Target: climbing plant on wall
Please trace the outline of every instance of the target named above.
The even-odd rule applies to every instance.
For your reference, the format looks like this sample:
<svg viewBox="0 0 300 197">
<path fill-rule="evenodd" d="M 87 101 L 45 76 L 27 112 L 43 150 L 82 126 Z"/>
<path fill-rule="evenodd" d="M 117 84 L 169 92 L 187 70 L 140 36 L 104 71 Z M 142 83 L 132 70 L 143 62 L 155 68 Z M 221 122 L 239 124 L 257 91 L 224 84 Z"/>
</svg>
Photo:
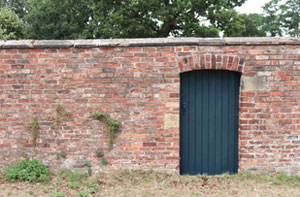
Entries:
<svg viewBox="0 0 300 197">
<path fill-rule="evenodd" d="M 113 147 L 114 141 L 117 136 L 117 132 L 119 129 L 121 125 L 121 122 L 117 120 L 112 119 L 109 114 L 110 113 L 104 112 L 95 112 L 97 113 L 93 113 L 90 117 L 96 119 L 100 121 L 104 121 L 105 125 L 106 123 L 107 130 L 109 137 L 109 144 L 108 148 L 110 151 Z"/>
</svg>

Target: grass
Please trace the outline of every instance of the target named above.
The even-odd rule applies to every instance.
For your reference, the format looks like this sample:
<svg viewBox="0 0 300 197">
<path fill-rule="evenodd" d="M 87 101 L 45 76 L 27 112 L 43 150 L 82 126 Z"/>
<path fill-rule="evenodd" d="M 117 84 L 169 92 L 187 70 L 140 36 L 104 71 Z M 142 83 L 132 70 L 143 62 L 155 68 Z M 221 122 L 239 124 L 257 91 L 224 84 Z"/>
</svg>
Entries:
<svg viewBox="0 0 300 197">
<path fill-rule="evenodd" d="M 248 172 L 233 175 L 225 174 L 218 176 L 209 176 L 203 175 L 189 176 L 185 175 L 181 176 L 176 173 L 168 172 L 159 172 L 151 170 L 144 171 L 140 170 L 131 171 L 125 170 L 107 173 L 101 173 L 91 176 L 86 173 L 81 173 L 64 170 L 53 175 L 51 180 L 48 184 L 34 183 L 24 183 L 20 182 L 12 183 L 0 179 L 0 196 L 51 196 L 55 197 L 66 196 L 91 196 L 159 196 L 297 196 L 300 192 L 300 176 L 289 176 L 283 172 L 271 175 L 265 174 L 255 174 Z"/>
</svg>

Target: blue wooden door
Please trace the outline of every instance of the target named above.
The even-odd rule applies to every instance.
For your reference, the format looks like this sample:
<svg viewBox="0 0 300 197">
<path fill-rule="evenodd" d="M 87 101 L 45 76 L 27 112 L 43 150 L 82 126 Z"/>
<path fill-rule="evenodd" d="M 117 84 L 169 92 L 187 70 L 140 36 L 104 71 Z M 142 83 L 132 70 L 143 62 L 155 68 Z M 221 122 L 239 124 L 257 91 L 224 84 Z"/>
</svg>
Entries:
<svg viewBox="0 0 300 197">
<path fill-rule="evenodd" d="M 238 116 L 239 96 L 240 74 L 236 72 L 220 70 L 201 70 L 197 71 L 192 71 L 181 74 L 181 83 L 180 136 L 180 174 L 206 174 L 210 175 L 221 174 L 226 172 L 231 173 L 236 173 L 238 169 Z"/>
</svg>

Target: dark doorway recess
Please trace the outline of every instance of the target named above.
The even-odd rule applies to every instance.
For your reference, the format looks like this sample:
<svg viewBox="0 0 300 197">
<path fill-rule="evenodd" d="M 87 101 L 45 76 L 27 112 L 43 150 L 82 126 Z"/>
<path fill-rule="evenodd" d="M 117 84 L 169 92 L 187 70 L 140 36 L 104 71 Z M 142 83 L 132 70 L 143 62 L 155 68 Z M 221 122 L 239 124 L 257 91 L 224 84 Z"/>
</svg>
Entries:
<svg viewBox="0 0 300 197">
<path fill-rule="evenodd" d="M 213 175 L 225 173 L 237 173 L 238 169 L 238 125 L 240 73 L 231 71 L 219 70 L 200 70 L 198 71 L 192 71 L 181 74 L 181 86 L 180 133 L 180 173 L 193 175 L 198 174 L 204 174 Z"/>
</svg>

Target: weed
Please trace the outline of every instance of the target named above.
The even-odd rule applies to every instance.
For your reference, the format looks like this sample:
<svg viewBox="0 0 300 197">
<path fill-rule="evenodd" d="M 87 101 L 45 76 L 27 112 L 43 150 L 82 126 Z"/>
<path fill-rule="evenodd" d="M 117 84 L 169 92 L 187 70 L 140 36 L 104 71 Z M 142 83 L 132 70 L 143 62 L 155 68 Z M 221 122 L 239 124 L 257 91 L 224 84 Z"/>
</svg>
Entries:
<svg viewBox="0 0 300 197">
<path fill-rule="evenodd" d="M 121 122 L 117 120 L 111 119 L 109 114 L 106 112 L 95 112 L 97 113 L 93 113 L 90 117 L 98 120 L 103 120 L 105 123 L 107 127 L 109 138 L 109 144 L 108 148 L 110 151 L 113 147 L 114 141 L 117 136 L 117 132 L 119 129 L 121 125 Z"/>
<path fill-rule="evenodd" d="M 52 197 L 64 197 L 66 196 L 62 193 L 53 193 L 49 196 Z"/>
<path fill-rule="evenodd" d="M 84 165 L 84 167 L 91 167 L 91 163 L 90 162 L 86 162 Z"/>
<path fill-rule="evenodd" d="M 275 181 L 274 179 L 273 184 L 277 185 L 281 185 L 286 184 L 291 185 L 296 184 L 300 182 L 300 176 L 296 175 L 292 176 L 287 175 L 285 172 L 281 172 L 275 176 Z"/>
<path fill-rule="evenodd" d="M 25 159 L 29 159 L 29 157 L 27 153 L 25 152 L 23 152 L 23 156 Z"/>
<path fill-rule="evenodd" d="M 32 191 L 28 191 L 29 196 L 30 195 L 34 195 L 34 192 Z"/>
<path fill-rule="evenodd" d="M 242 174 L 242 178 L 243 177 L 247 179 L 251 179 L 255 178 L 254 174 L 250 172 L 246 172 Z"/>
<path fill-rule="evenodd" d="M 107 163 L 107 159 L 103 158 L 102 157 L 101 163 L 102 165 L 106 165 Z"/>
<path fill-rule="evenodd" d="M 80 188 L 81 184 L 80 182 L 70 182 L 68 185 L 70 189 L 73 189 Z"/>
<path fill-rule="evenodd" d="M 97 193 L 99 190 L 99 185 L 97 183 L 93 183 L 92 187 L 91 188 L 90 193 L 93 194 Z"/>
<path fill-rule="evenodd" d="M 34 182 L 46 182 L 50 180 L 49 176 L 50 172 L 49 168 L 40 161 L 35 159 L 32 160 L 22 159 L 16 164 L 11 166 L 5 170 L 5 179 L 12 182 L 15 182 L 16 180 Z"/>
<path fill-rule="evenodd" d="M 90 167 L 88 170 L 88 175 L 91 176 L 92 174 L 92 169 Z"/>
<path fill-rule="evenodd" d="M 5 195 L 10 196 L 12 195 L 12 192 L 6 192 L 8 193 Z"/>
<path fill-rule="evenodd" d="M 31 133 L 31 142 L 35 147 L 37 143 L 37 141 L 36 143 L 39 134 L 39 130 L 40 128 L 39 124 L 38 119 L 37 117 L 33 117 L 31 121 L 29 127 L 28 125 L 28 129 Z"/>
<path fill-rule="evenodd" d="M 67 154 L 63 151 L 61 151 L 58 155 L 57 153 L 57 157 L 60 158 L 66 158 Z"/>
<path fill-rule="evenodd" d="M 71 113 L 66 111 L 62 105 L 58 105 L 55 110 L 56 114 L 56 119 L 55 119 L 53 124 L 51 125 L 51 129 L 55 129 L 58 126 L 64 121 L 69 119 L 73 116 L 72 115 Z"/>
<path fill-rule="evenodd" d="M 78 195 L 78 197 L 89 197 L 89 193 L 87 191 L 83 190 L 81 190 Z"/>
<path fill-rule="evenodd" d="M 97 157 L 99 158 L 104 156 L 104 152 L 102 151 L 97 150 L 96 152 L 95 152 Z"/>
<path fill-rule="evenodd" d="M 70 182 L 77 182 L 83 180 L 81 179 L 85 179 L 89 176 L 88 175 L 87 173 L 81 173 L 73 172 L 69 170 L 64 170 L 59 172 L 59 176 L 64 179 L 66 179 Z"/>
</svg>

